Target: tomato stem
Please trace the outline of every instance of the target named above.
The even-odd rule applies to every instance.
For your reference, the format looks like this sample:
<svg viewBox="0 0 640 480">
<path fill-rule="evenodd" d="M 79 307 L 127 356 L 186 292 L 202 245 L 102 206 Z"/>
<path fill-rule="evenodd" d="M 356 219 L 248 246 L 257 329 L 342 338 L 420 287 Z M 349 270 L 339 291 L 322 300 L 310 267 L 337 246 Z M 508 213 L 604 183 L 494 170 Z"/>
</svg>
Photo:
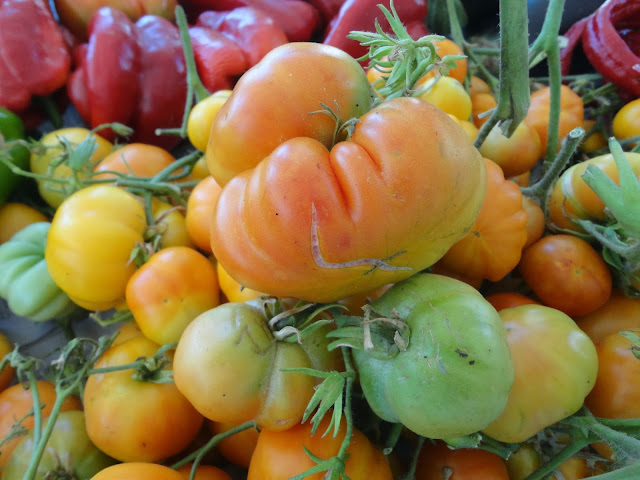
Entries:
<svg viewBox="0 0 640 480">
<path fill-rule="evenodd" d="M 415 480 L 415 475 L 420 454 L 426 440 L 426 437 L 419 436 L 416 443 L 411 459 L 408 470 L 404 478 L 406 480 Z"/>
</svg>

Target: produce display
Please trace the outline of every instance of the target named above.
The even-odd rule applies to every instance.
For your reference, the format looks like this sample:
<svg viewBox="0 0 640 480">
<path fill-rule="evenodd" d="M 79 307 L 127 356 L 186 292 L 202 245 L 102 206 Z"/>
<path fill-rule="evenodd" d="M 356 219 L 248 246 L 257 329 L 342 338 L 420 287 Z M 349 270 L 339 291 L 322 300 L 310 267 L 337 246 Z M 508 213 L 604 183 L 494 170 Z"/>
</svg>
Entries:
<svg viewBox="0 0 640 480">
<path fill-rule="evenodd" d="M 539 32 L 529 37 L 526 0 L 498 0 L 494 18 L 480 26 L 477 8 L 462 0 L 51 0 L 0 0 L 0 480 L 304 480 L 517 480 L 640 479 L 640 1 L 608 0 L 595 4 L 585 17 L 562 26 L 569 0 L 549 0 Z"/>
</svg>

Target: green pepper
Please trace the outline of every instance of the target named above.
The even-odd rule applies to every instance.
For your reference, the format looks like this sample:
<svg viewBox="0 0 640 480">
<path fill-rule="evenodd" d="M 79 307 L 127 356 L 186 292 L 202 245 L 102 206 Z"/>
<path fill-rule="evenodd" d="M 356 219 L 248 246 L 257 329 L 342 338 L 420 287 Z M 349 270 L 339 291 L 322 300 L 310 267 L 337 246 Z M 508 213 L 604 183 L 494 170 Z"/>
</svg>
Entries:
<svg viewBox="0 0 640 480">
<path fill-rule="evenodd" d="M 2 138 L 0 142 L 0 156 L 8 159 L 17 166 L 23 169 L 27 169 L 29 165 L 30 154 L 29 149 L 22 145 L 15 145 L 10 148 L 5 148 L 2 142 L 9 142 L 15 140 L 24 139 L 24 126 L 20 117 L 6 108 L 0 107 L 0 134 Z M 9 195 L 12 193 L 19 184 L 22 178 L 11 171 L 8 166 L 0 161 L 0 205 L 4 203 Z"/>
<path fill-rule="evenodd" d="M 0 246 L 0 297 L 6 300 L 10 310 L 16 315 L 28 318 L 34 321 L 44 321 L 57 318 L 73 311 L 76 307 L 65 293 L 59 288 L 50 275 L 44 258 L 44 254 L 50 222 L 37 222 L 26 227 L 17 233 L 8 241 Z"/>
</svg>

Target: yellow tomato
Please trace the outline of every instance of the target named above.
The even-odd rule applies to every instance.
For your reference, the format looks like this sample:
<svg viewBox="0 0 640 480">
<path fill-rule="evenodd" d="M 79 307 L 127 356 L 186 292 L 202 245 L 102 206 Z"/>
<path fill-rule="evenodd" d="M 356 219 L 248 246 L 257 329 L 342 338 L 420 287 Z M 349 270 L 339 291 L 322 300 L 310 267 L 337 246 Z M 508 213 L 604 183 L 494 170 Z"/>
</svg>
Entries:
<svg viewBox="0 0 640 480">
<path fill-rule="evenodd" d="M 189 114 L 187 124 L 187 135 L 194 147 L 203 152 L 206 151 L 212 124 L 214 118 L 231 94 L 231 90 L 219 90 L 196 104 Z"/>
</svg>

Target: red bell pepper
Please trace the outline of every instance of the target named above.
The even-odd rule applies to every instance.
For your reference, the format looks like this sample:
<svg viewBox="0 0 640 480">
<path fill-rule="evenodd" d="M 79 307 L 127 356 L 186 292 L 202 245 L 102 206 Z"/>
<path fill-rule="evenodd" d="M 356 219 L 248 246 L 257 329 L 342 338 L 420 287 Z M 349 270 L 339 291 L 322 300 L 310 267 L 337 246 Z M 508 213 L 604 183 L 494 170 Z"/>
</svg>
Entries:
<svg viewBox="0 0 640 480">
<path fill-rule="evenodd" d="M 561 51 L 562 74 L 568 74 L 573 50 L 578 42 L 574 40 L 578 34 L 585 54 L 592 66 L 607 80 L 618 86 L 625 93 L 636 97 L 640 96 L 640 47 L 638 43 L 638 37 L 634 32 L 624 33 L 629 29 L 635 29 L 640 27 L 640 2 L 636 0 L 608 0 L 591 15 L 578 22 L 565 34 L 569 39 L 569 45 Z"/>
<path fill-rule="evenodd" d="M 321 14 L 327 23 L 336 16 L 339 12 L 341 7 L 345 0 L 306 0 L 311 3 Z"/>
<path fill-rule="evenodd" d="M 177 27 L 164 18 L 148 15 L 141 18 L 134 24 L 123 12 L 104 6 L 93 16 L 89 25 L 89 42 L 78 47 L 74 53 L 78 64 L 68 84 L 69 97 L 81 116 L 92 128 L 105 123 L 120 122 L 134 129 L 132 141 L 147 143 L 169 148 L 179 140 L 174 136 L 155 136 L 155 129 L 177 127 L 181 124 L 187 91 L 184 55 Z M 109 139 L 115 138 L 115 132 L 103 130 L 100 134 Z"/>
<path fill-rule="evenodd" d="M 41 0 L 0 0 L 0 106 L 16 112 L 24 110 L 29 106 L 32 96 L 47 96 L 64 86 L 68 78 L 71 65 L 71 57 L 62 30 L 55 21 L 46 3 Z"/>
<path fill-rule="evenodd" d="M 374 31 L 376 18 L 385 32 L 392 33 L 392 29 L 378 6 L 380 3 L 390 10 L 390 0 L 345 0 L 337 16 L 332 19 L 327 30 L 323 43 L 337 47 L 352 55 L 356 59 L 367 53 L 368 48 L 360 45 L 357 41 L 346 38 L 351 31 Z M 394 6 L 400 19 L 407 29 L 412 38 L 416 39 L 427 34 L 425 23 L 427 14 L 427 0 L 404 0 L 394 2 Z"/>
<path fill-rule="evenodd" d="M 305 41 L 310 40 L 320 27 L 322 22 L 320 14 L 314 6 L 302 0 L 180 0 L 191 19 L 205 11 L 226 11 L 241 7 L 251 7 L 262 11 L 273 18 L 274 22 L 282 28 L 286 34 L 289 41 Z"/>
</svg>

